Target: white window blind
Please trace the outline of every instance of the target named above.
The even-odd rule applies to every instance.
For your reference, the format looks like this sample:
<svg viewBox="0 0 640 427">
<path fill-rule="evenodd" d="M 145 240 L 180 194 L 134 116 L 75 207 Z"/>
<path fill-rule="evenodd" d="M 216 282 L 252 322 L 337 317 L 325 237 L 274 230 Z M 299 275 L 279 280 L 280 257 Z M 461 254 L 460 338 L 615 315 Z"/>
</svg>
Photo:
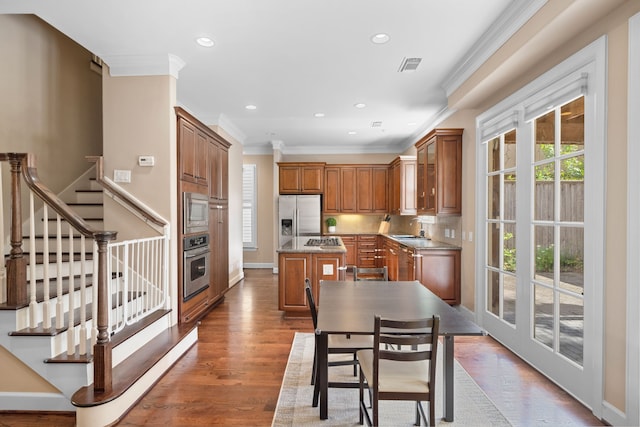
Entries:
<svg viewBox="0 0 640 427">
<path fill-rule="evenodd" d="M 243 167 L 242 202 L 242 235 L 244 248 L 257 248 L 257 212 L 256 195 L 257 191 L 256 172 L 256 164 L 245 164 Z"/>
</svg>

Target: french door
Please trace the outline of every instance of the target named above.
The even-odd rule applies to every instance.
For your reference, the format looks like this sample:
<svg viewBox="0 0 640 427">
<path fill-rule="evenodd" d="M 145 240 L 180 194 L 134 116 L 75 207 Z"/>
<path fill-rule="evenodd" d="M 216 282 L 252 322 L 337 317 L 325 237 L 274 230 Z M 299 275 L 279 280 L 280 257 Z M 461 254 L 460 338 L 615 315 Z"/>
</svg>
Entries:
<svg viewBox="0 0 640 427">
<path fill-rule="evenodd" d="M 478 118 L 477 185 L 477 275 L 476 312 L 478 320 L 489 333 L 591 408 L 601 398 L 602 342 L 602 295 L 604 228 L 603 224 L 604 186 L 604 112 L 597 101 L 604 93 L 596 58 L 601 47 L 596 42 L 592 52 L 558 67 Z"/>
</svg>

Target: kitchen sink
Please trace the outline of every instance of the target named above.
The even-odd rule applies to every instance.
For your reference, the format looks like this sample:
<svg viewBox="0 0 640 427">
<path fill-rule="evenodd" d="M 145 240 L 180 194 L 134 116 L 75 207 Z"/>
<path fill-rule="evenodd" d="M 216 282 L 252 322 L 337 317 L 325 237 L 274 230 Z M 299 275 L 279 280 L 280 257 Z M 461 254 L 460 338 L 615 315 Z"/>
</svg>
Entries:
<svg viewBox="0 0 640 427">
<path fill-rule="evenodd" d="M 417 239 L 421 238 L 421 237 L 413 235 L 390 235 L 390 237 L 398 239 Z"/>
</svg>

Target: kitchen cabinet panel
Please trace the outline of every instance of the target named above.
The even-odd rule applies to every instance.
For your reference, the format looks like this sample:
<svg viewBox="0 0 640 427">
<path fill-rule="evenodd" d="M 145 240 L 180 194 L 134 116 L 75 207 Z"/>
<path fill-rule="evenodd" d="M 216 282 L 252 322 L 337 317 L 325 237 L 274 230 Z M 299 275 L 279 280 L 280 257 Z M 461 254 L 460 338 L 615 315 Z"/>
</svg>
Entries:
<svg viewBox="0 0 640 427">
<path fill-rule="evenodd" d="M 345 264 L 345 253 L 312 254 L 304 253 L 280 253 L 278 259 L 279 310 L 284 311 L 285 317 L 310 317 L 309 307 L 304 288 L 306 278 L 310 278 L 312 291 L 317 307 L 322 306 L 319 297 L 319 280 L 340 280 L 342 268 Z"/>
<path fill-rule="evenodd" d="M 279 162 L 279 194 L 322 194 L 324 186 L 324 163 L 289 163 Z"/>
<path fill-rule="evenodd" d="M 446 302 L 452 305 L 460 304 L 461 272 L 461 250 L 416 250 L 416 255 L 420 255 L 414 260 L 418 266 L 416 269 L 416 279 L 438 296 Z"/>
<path fill-rule="evenodd" d="M 461 215 L 462 211 L 462 137 L 463 129 L 434 129 L 416 144 L 417 156 L 417 214 L 440 215 Z"/>
<path fill-rule="evenodd" d="M 323 208 L 323 212 L 332 214 L 340 212 L 340 193 L 341 195 L 340 186 L 340 168 L 334 167 L 325 167 L 325 180 L 324 185 Z"/>
<path fill-rule="evenodd" d="M 342 238 L 343 243 L 347 250 L 346 257 L 346 265 L 351 267 L 357 265 L 357 237 L 354 235 L 341 235 L 341 240 Z"/>
<path fill-rule="evenodd" d="M 389 210 L 392 214 L 401 215 L 416 215 L 417 211 L 416 198 L 417 163 L 416 156 L 398 156 L 391 164 L 389 168 Z"/>
<path fill-rule="evenodd" d="M 356 184 L 357 178 L 356 178 L 356 167 L 340 167 L 340 211 L 343 213 L 357 213 L 356 194 L 357 189 Z"/>
<path fill-rule="evenodd" d="M 358 257 L 356 266 L 360 267 L 376 267 L 377 243 L 377 235 L 358 235 L 357 237 Z"/>
<path fill-rule="evenodd" d="M 209 228 L 210 232 L 211 267 L 210 276 L 209 299 L 211 303 L 214 303 L 222 298 L 227 289 L 229 284 L 228 265 L 228 205 L 224 204 L 210 204 Z"/>
</svg>

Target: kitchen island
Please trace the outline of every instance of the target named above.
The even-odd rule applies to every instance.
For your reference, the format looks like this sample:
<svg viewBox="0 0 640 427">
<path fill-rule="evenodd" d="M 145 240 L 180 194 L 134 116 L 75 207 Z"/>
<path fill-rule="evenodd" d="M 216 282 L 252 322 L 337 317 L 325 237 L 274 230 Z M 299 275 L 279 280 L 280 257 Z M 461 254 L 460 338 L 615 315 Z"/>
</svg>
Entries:
<svg viewBox="0 0 640 427">
<path fill-rule="evenodd" d="M 278 309 L 284 312 L 284 317 L 310 317 L 310 312 L 304 288 L 305 279 L 309 277 L 316 305 L 320 306 L 319 295 L 319 280 L 339 280 L 343 278 L 347 251 L 340 237 L 305 236 L 303 237 L 294 237 L 278 249 L 278 277 L 279 288 Z"/>
</svg>

